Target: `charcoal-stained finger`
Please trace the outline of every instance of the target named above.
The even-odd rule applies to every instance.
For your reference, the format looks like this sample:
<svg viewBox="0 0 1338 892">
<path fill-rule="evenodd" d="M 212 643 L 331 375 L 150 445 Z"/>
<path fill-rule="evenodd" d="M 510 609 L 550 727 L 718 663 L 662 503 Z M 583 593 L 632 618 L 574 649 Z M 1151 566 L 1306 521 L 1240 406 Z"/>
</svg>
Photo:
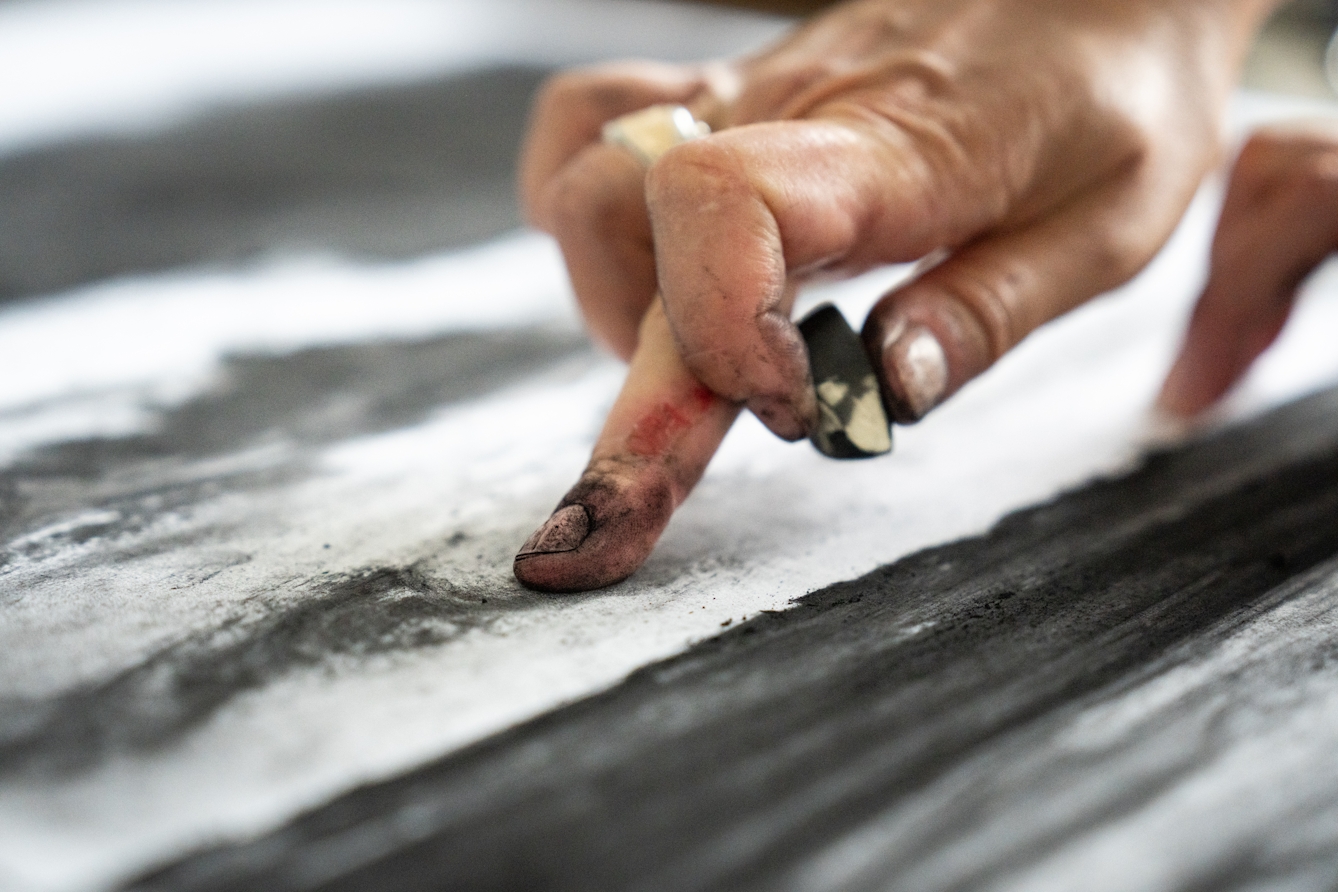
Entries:
<svg viewBox="0 0 1338 892">
<path fill-rule="evenodd" d="M 646 560 L 675 510 L 697 484 L 741 407 L 714 394 L 692 375 L 680 359 L 659 300 L 647 312 L 626 381 L 600 435 L 587 468 L 550 517 L 525 544 L 515 558 L 514 573 L 522 584 L 541 591 L 567 592 L 597 589 L 627 578 Z"/>
<path fill-rule="evenodd" d="M 794 279 L 820 269 L 858 270 L 879 263 L 911 260 L 978 230 L 996 210 L 994 201 L 946 199 L 940 187 L 943 173 L 906 134 L 843 120 L 802 120 L 754 124 L 735 128 L 673 148 L 650 170 L 646 190 L 654 240 L 658 280 L 671 324 L 688 368 L 715 392 L 746 404 L 774 433 L 791 440 L 808 435 L 817 425 L 818 408 L 809 384 L 807 357 L 802 338 L 790 318 Z"/>
</svg>

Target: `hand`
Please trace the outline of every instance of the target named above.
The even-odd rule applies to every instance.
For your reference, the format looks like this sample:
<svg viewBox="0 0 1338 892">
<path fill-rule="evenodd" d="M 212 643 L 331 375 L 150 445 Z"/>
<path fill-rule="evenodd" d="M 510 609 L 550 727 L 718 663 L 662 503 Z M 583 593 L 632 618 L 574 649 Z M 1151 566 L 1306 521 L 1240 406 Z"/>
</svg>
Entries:
<svg viewBox="0 0 1338 892">
<path fill-rule="evenodd" d="M 1338 247 L 1338 124 L 1330 123 L 1261 129 L 1246 143 L 1235 164 L 1213 246 L 1209 280 L 1195 308 L 1182 350 L 1162 389 L 1158 405 L 1172 413 L 1187 418 L 1205 410 L 1229 390 L 1279 334 L 1291 311 L 1299 283 Z"/>
<path fill-rule="evenodd" d="M 796 287 L 813 275 L 850 274 L 943 251 L 946 259 L 876 304 L 863 331 L 893 417 L 913 422 L 988 367 L 1036 327 L 1132 276 L 1160 249 L 1219 150 L 1220 115 L 1253 32 L 1270 0 L 861 0 L 819 16 L 770 51 L 734 63 L 689 67 L 630 64 L 559 76 L 540 94 L 521 165 L 522 198 L 532 222 L 557 236 L 591 332 L 621 356 L 635 355 L 628 380 L 585 476 L 517 558 L 516 574 L 528 586 L 556 590 L 583 589 L 618 581 L 638 566 L 724 436 L 725 406 L 746 405 L 777 435 L 794 440 L 811 431 L 817 416 L 803 343 L 789 317 Z M 627 151 L 597 142 L 603 122 L 655 102 L 683 102 L 718 132 L 672 149 L 646 172 Z M 673 419 L 649 454 L 632 443 L 638 426 L 660 417 Z M 700 381 L 719 403 L 698 417 L 685 410 L 684 397 Z"/>
</svg>

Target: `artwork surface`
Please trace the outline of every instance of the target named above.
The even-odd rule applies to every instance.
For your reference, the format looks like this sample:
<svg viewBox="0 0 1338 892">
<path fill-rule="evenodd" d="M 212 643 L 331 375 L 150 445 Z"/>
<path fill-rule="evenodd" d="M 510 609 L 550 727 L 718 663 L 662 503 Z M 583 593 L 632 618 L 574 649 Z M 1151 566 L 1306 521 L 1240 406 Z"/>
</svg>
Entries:
<svg viewBox="0 0 1338 892">
<path fill-rule="evenodd" d="M 283 51 L 314 15 L 306 3 L 208 4 L 146 18 L 178 55 L 146 55 L 113 77 L 33 80 L 51 53 L 79 35 L 136 25 L 130 7 L 0 4 L 0 34 L 22 34 L 26 53 L 0 56 L 33 94 L 0 110 L 0 614 L 0 890 L 56 892 L 113 889 L 1065 889 L 1332 888 L 1338 876 L 1338 390 L 1338 273 L 1321 270 L 1281 343 L 1208 428 L 1174 440 L 1147 413 L 1200 282 L 1219 195 L 1209 183 L 1166 250 L 1133 282 L 1044 330 L 920 425 L 897 428 L 892 455 L 836 463 L 743 417 L 647 565 L 624 584 L 584 595 L 537 595 L 513 581 L 511 556 L 580 472 L 623 371 L 586 341 L 554 245 L 519 225 L 510 191 L 527 96 L 553 66 L 635 53 L 678 58 L 757 45 L 786 26 L 776 19 L 673 4 L 604 2 L 398 3 L 341 7 L 300 55 Z M 854 322 L 906 269 L 891 268 L 804 294 L 798 313 L 831 300 Z M 242 66 L 226 49 L 256 21 L 266 15 L 277 49 Z M 1279 97 L 1241 95 L 1233 127 L 1298 112 Z"/>
</svg>

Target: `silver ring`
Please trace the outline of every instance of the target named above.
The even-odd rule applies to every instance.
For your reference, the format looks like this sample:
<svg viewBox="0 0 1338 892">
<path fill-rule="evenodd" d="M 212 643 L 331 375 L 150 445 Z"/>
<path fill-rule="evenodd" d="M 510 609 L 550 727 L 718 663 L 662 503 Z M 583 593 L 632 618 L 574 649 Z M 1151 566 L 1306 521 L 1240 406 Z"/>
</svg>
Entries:
<svg viewBox="0 0 1338 892">
<path fill-rule="evenodd" d="M 686 106 L 671 104 L 661 104 L 651 106 L 615 119 L 605 124 L 602 131 L 603 142 L 625 148 L 647 168 L 672 147 L 710 134 L 711 128 L 707 123 L 697 120 Z"/>
</svg>

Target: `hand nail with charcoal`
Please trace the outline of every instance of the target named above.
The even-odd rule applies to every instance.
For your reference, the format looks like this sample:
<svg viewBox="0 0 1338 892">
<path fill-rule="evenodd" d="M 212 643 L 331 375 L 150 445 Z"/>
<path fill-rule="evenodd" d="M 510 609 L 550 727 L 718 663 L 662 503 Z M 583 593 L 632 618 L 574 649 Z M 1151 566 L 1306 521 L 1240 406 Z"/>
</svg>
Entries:
<svg viewBox="0 0 1338 892">
<path fill-rule="evenodd" d="M 691 375 L 679 355 L 661 305 L 657 302 L 648 310 L 624 387 L 608 416 L 583 476 L 561 501 L 558 509 L 530 538 L 516 556 L 513 568 L 517 580 L 528 588 L 548 592 L 586 591 L 612 585 L 628 577 L 646 560 L 674 512 L 696 484 L 739 411 L 739 406 L 716 396 Z"/>
<path fill-rule="evenodd" d="M 938 339 L 929 328 L 918 324 L 903 324 L 891 329 L 883 344 L 881 357 L 888 389 L 889 403 L 895 421 L 903 424 L 918 421 L 945 398 L 949 381 L 949 372 L 946 354 Z"/>
<path fill-rule="evenodd" d="M 582 505 L 574 504 L 558 508 L 548 519 L 524 544 L 516 556 L 515 561 L 521 561 L 534 556 L 570 552 L 579 547 L 589 534 L 590 524 L 588 510 Z"/>
</svg>

